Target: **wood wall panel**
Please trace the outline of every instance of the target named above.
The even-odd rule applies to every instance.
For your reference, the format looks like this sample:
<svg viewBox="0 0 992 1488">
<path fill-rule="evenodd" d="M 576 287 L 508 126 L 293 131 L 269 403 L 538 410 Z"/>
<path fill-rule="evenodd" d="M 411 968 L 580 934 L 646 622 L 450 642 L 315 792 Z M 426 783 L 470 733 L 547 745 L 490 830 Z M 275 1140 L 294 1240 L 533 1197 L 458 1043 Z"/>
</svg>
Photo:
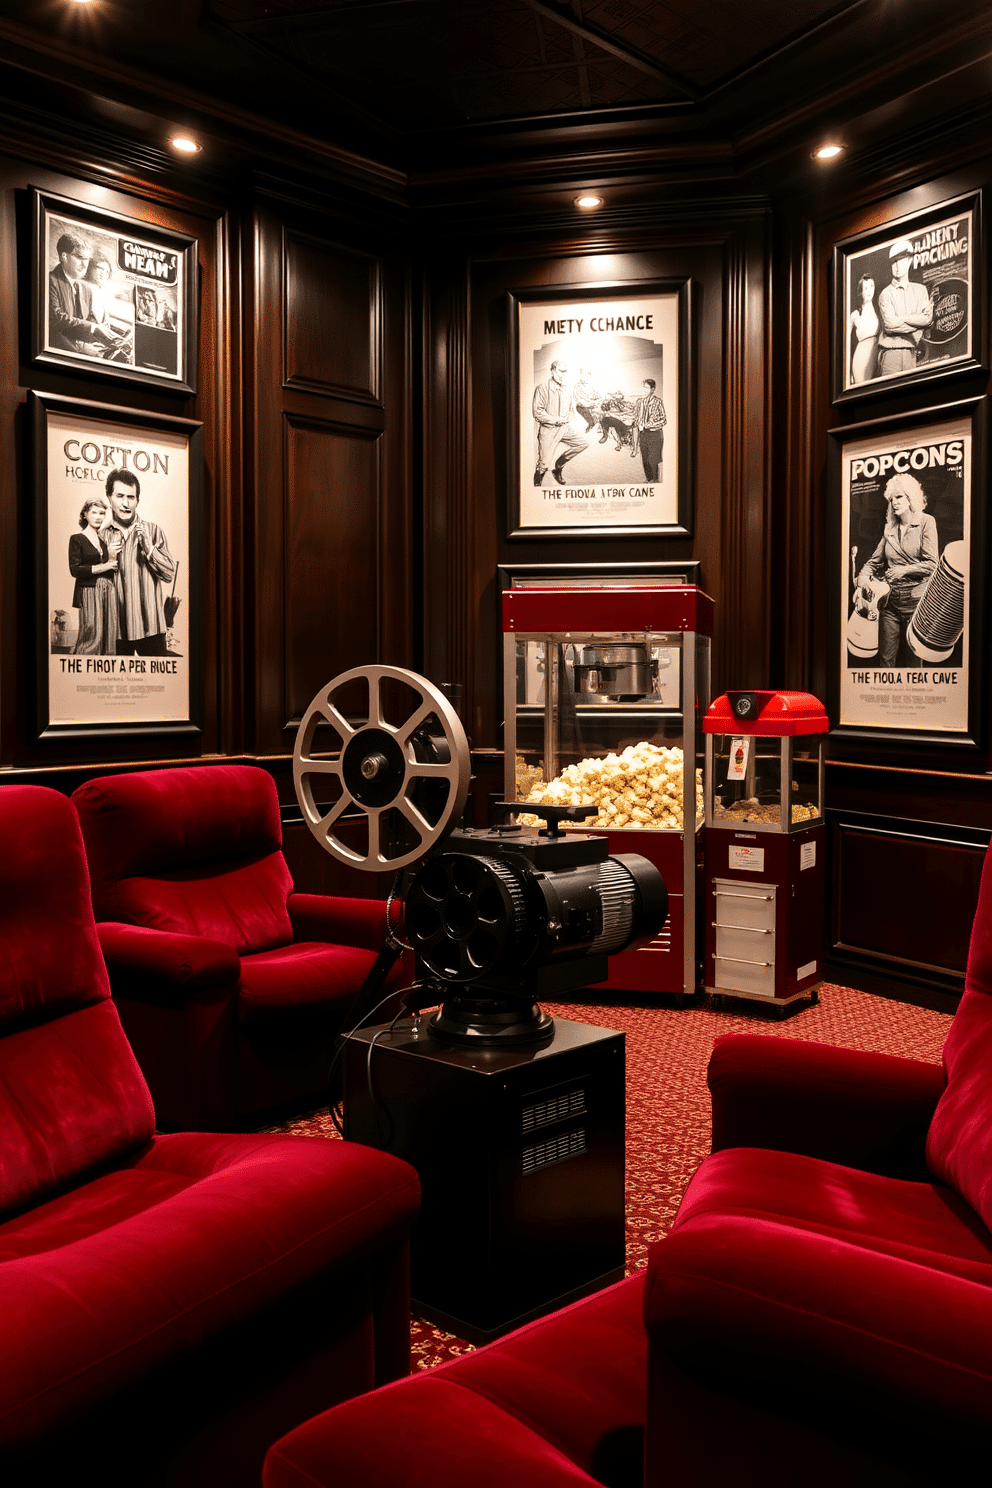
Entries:
<svg viewBox="0 0 992 1488">
<path fill-rule="evenodd" d="M 284 655 L 287 722 L 299 720 L 320 686 L 339 672 L 366 664 L 380 654 L 376 598 L 378 593 L 378 521 L 379 464 L 376 441 L 288 414 L 285 421 L 286 543 Z"/>
<path fill-rule="evenodd" d="M 478 429 L 470 416 L 471 367 L 468 268 L 465 258 L 440 255 L 432 259 L 425 275 L 424 297 L 423 378 L 425 409 L 423 440 L 423 582 L 421 598 L 424 673 L 437 684 L 453 682 L 464 688 L 461 716 L 470 734 L 485 727 L 476 710 L 476 678 L 480 593 L 476 541 L 495 543 L 495 512 L 479 508 L 491 494 L 480 492 L 472 479 L 470 463 L 475 434 L 491 447 L 493 419 L 489 416 Z"/>
<path fill-rule="evenodd" d="M 283 270 L 284 382 L 287 387 L 366 401 L 380 401 L 380 264 L 377 258 L 294 232 L 285 231 L 283 245 Z"/>
<path fill-rule="evenodd" d="M 945 982 L 962 986 L 987 841 L 980 833 L 924 825 L 910 820 L 877 818 L 832 812 L 829 817 L 832 870 L 831 958 L 861 966 L 900 969 L 906 975 L 933 985 Z"/>
<path fill-rule="evenodd" d="M 408 663 L 413 644 L 410 608 L 409 545 L 412 520 L 410 273 L 405 251 L 390 255 L 372 252 L 355 225 L 268 200 L 258 204 L 253 225 L 251 289 L 254 313 L 249 346 L 252 450 L 248 480 L 246 628 L 250 637 L 246 685 L 249 745 L 259 754 L 278 755 L 293 750 L 296 723 L 320 686 L 344 669 L 380 661 Z"/>
</svg>

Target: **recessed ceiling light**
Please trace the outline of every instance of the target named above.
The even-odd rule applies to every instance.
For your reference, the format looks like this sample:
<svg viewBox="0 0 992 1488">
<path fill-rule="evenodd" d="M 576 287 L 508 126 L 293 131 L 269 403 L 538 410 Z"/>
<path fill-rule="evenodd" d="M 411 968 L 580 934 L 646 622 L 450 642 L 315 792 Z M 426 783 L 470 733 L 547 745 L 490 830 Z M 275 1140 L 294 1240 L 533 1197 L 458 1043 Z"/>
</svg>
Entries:
<svg viewBox="0 0 992 1488">
<path fill-rule="evenodd" d="M 597 194 L 591 193 L 585 193 L 574 199 L 574 204 L 581 209 L 586 210 L 593 210 L 603 205 L 603 198 Z"/>
<path fill-rule="evenodd" d="M 189 136 L 185 135 L 179 135 L 172 137 L 170 142 L 173 148 L 183 153 L 191 154 L 198 153 L 201 148 L 198 142 Z"/>
<path fill-rule="evenodd" d="M 830 161 L 836 158 L 843 152 L 845 146 L 835 143 L 826 143 L 818 148 L 813 154 L 813 158 L 822 161 Z"/>
</svg>

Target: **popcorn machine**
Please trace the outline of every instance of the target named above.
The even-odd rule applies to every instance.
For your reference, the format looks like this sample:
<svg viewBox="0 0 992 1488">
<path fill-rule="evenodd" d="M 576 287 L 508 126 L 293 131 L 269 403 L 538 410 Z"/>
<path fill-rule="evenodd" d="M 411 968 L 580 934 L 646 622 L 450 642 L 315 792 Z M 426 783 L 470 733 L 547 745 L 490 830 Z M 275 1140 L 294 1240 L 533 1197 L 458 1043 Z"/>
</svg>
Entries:
<svg viewBox="0 0 992 1488">
<path fill-rule="evenodd" d="M 669 920 L 649 945 L 612 956 L 606 987 L 691 996 L 700 982 L 696 929 L 703 813 L 700 724 L 709 696 L 713 601 L 698 588 L 627 580 L 599 586 L 520 585 L 503 595 L 506 801 L 597 808 L 586 822 L 562 825 L 567 829 L 607 835 L 610 855 L 635 852 L 649 859 L 663 874 L 669 895 Z M 518 810 L 517 821 L 525 825 L 538 824 L 539 818 Z"/>
<path fill-rule="evenodd" d="M 762 1000 L 777 1005 L 780 1016 L 788 1004 L 802 997 L 817 1002 L 824 941 L 823 739 L 830 727 L 822 703 L 807 693 L 735 690 L 714 701 L 703 721 L 706 746 L 706 882 L 705 983 L 716 1004 L 724 996 Z"/>
</svg>

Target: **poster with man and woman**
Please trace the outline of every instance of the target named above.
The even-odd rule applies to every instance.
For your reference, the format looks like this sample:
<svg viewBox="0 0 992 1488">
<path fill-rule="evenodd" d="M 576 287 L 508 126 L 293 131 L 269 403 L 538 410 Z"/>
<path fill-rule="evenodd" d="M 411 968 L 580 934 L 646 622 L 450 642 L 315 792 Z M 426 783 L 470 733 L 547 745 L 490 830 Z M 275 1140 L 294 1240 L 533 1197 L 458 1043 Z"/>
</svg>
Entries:
<svg viewBox="0 0 992 1488">
<path fill-rule="evenodd" d="M 926 378 L 980 364 L 980 309 L 979 196 L 971 195 L 842 241 L 834 248 L 834 401 L 846 400 L 890 387 L 895 383 Z"/>
<path fill-rule="evenodd" d="M 85 416 L 64 399 L 48 406 L 36 395 L 44 428 L 45 471 L 40 498 L 47 541 L 44 611 L 47 618 L 47 727 L 115 727 L 189 721 L 191 705 L 191 434 L 179 424 L 199 432 L 199 426 L 183 420 L 136 422 Z"/>
</svg>

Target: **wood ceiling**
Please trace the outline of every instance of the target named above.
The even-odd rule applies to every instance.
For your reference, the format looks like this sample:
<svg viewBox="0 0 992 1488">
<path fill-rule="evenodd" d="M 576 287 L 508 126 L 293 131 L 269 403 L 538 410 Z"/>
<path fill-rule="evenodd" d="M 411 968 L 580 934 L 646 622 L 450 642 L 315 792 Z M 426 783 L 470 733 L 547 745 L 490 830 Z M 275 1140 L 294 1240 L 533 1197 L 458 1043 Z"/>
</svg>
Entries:
<svg viewBox="0 0 992 1488">
<path fill-rule="evenodd" d="M 952 8 L 924 0 L 699 0 L 90 0 L 0 0 L 0 68 L 25 102 L 32 96 L 25 78 L 41 70 L 98 103 L 96 113 L 126 120 L 135 137 L 154 133 L 163 98 L 174 103 L 173 120 L 209 129 L 230 143 L 254 121 L 259 132 L 369 159 L 398 181 L 429 193 L 488 175 L 546 186 L 648 175 L 655 181 L 749 180 L 759 190 L 775 189 L 825 132 L 847 133 L 856 148 L 922 129 L 953 110 L 986 117 L 992 98 L 992 9 L 987 0 L 961 0 Z"/>
</svg>

